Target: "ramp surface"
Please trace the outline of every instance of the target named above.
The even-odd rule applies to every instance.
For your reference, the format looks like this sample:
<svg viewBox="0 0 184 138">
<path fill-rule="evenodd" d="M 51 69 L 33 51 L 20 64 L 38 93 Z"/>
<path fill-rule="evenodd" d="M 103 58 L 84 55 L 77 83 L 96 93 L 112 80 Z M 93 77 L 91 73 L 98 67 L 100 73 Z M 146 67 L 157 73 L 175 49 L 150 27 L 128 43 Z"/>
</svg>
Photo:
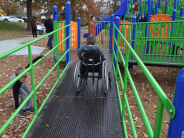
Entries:
<svg viewBox="0 0 184 138">
<path fill-rule="evenodd" d="M 107 97 L 103 97 L 102 85 L 102 81 L 100 79 L 97 86 L 97 81 L 95 78 L 95 84 L 92 83 L 92 78 L 88 78 L 88 85 L 83 85 L 82 90 L 79 96 L 75 96 L 75 89 L 73 81 L 73 75 L 76 63 L 78 62 L 77 51 L 72 51 L 71 54 L 72 60 L 71 64 L 66 71 L 63 76 L 56 88 L 44 107 L 40 114 L 38 118 L 33 125 L 26 138 L 71 138 L 69 137 L 78 138 L 124 138 L 123 128 L 120 115 L 119 106 L 116 87 L 114 77 L 112 65 L 112 56 L 111 51 L 107 50 L 103 50 L 108 64 L 108 69 L 111 73 L 112 77 L 112 81 L 109 89 Z"/>
</svg>

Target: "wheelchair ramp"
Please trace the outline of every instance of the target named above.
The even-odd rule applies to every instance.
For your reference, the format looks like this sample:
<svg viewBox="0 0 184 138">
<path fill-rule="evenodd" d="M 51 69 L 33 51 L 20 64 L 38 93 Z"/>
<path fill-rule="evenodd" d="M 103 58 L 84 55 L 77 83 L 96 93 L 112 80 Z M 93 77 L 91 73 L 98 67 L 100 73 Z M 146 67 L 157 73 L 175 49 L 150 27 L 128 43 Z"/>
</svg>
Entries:
<svg viewBox="0 0 184 138">
<path fill-rule="evenodd" d="M 107 96 L 108 97 L 103 97 L 102 84 L 102 80 L 100 79 L 97 86 L 97 79 L 95 79 L 95 84 L 92 83 L 92 78 L 88 78 L 88 85 L 83 84 L 82 90 L 79 96 L 75 96 L 75 89 L 73 81 L 73 75 L 76 63 L 78 62 L 77 51 L 72 51 L 71 54 L 72 61 L 71 64 L 66 71 L 63 76 L 56 88 L 44 107 L 39 116 L 33 125 L 26 138 L 71 138 L 69 137 L 80 138 L 124 138 L 123 128 L 120 115 L 119 106 L 112 65 L 112 55 L 110 50 L 104 50 L 105 57 L 107 58 L 108 70 L 111 72 L 112 80 Z"/>
</svg>

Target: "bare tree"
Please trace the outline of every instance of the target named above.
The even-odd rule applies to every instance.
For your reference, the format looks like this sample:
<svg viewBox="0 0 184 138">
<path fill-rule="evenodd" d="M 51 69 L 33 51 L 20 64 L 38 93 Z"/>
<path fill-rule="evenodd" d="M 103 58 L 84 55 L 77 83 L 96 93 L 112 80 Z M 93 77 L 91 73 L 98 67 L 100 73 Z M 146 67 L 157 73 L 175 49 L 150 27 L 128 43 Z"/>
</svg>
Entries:
<svg viewBox="0 0 184 138">
<path fill-rule="evenodd" d="M 30 22 L 32 18 L 32 0 L 27 0 L 27 16 L 28 20 L 27 25 L 27 29 L 25 30 L 30 31 L 31 31 L 31 26 Z"/>
</svg>

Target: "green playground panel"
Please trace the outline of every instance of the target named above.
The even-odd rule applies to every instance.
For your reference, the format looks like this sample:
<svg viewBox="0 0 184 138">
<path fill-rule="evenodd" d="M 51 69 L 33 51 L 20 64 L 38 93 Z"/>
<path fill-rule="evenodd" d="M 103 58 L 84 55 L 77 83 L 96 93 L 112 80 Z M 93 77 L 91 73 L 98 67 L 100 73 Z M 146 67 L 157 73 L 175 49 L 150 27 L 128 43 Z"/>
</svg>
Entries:
<svg viewBox="0 0 184 138">
<path fill-rule="evenodd" d="M 29 61 L 30 66 L 24 71 L 20 74 L 13 80 L 0 89 L 0 95 L 2 94 L 12 85 L 25 74 L 29 71 L 30 71 L 32 90 L 32 91 L 29 95 L 18 108 L 7 121 L 0 129 L 0 136 L 3 132 L 9 125 L 16 116 L 18 113 L 33 95 L 34 108 L 35 112 L 35 113 L 34 117 L 27 128 L 22 136 L 22 138 L 24 138 L 37 118 L 42 109 L 51 95 L 57 84 L 67 68 L 70 62 L 68 62 L 68 63 L 60 75 L 59 70 L 59 63 L 65 58 L 66 54 L 71 52 L 71 49 L 65 50 L 62 55 L 58 52 L 59 48 L 58 48 L 61 44 L 65 43 L 65 41 L 71 38 L 71 33 L 69 30 L 69 36 L 60 42 L 59 42 L 58 38 L 59 37 L 54 37 L 54 48 L 44 55 L 46 57 L 50 54 L 54 52 L 55 54 L 55 58 L 57 61 L 53 67 L 51 69 L 45 76 L 38 84 L 39 85 L 35 86 L 34 75 L 33 68 L 44 59 L 39 59 L 38 61 L 33 64 L 32 63 L 32 59 L 31 44 L 32 44 L 47 37 L 52 34 L 53 34 L 56 36 L 60 30 L 66 30 L 66 29 L 68 26 L 70 31 L 71 24 L 68 25 L 60 28 L 58 30 L 58 26 L 56 30 L 57 22 L 55 22 L 54 25 L 54 31 L 41 37 L 29 42 L 22 45 L 14 49 L 0 55 L 0 60 L 26 47 L 28 47 Z M 51 73 L 57 66 L 57 80 L 45 99 L 39 109 L 37 109 L 36 96 L 36 92 L 43 83 Z"/>
<path fill-rule="evenodd" d="M 128 43 L 130 44 L 134 42 L 134 50 L 139 57 L 141 57 L 142 62 L 144 63 L 148 63 L 174 65 L 184 65 L 184 54 L 183 50 L 184 42 L 184 22 L 182 21 L 170 21 L 168 22 L 160 22 L 138 23 L 128 23 L 120 24 L 120 28 L 123 28 L 121 33 L 124 35 Z M 122 42 L 119 45 L 120 48 L 124 57 L 126 56 L 124 49 L 126 49 L 126 43 Z M 134 62 L 137 60 L 133 57 L 131 58 L 132 55 L 129 55 L 129 61 Z M 135 28 L 135 33 L 134 35 L 133 32 L 133 25 Z M 133 34 L 135 38 L 134 40 L 133 39 L 132 41 Z M 120 40 L 122 39 L 121 37 Z"/>
<path fill-rule="evenodd" d="M 140 112 L 145 128 L 149 138 L 160 138 L 161 134 L 163 120 L 164 112 L 164 108 L 166 109 L 171 119 L 175 117 L 175 109 L 171 102 L 157 82 L 153 77 L 149 71 L 139 57 L 130 44 L 130 41 L 128 42 L 123 34 L 115 24 L 114 26 L 114 30 L 113 37 L 114 35 L 113 42 L 113 54 L 112 59 L 115 76 L 116 82 L 116 87 L 117 87 L 119 103 L 122 120 L 125 137 L 126 138 L 128 138 L 128 135 L 126 127 L 125 118 L 125 106 L 127 111 L 131 128 L 133 137 L 137 138 L 136 128 L 135 127 L 128 100 L 126 93 L 127 89 L 127 86 L 128 80 L 130 84 L 133 92 Z M 132 55 L 135 59 L 144 73 L 146 77 L 155 91 L 159 99 L 157 107 L 157 110 L 155 122 L 154 131 L 153 131 L 143 106 L 137 90 L 134 83 L 130 73 L 128 69 L 129 57 L 129 55 Z M 126 46 L 125 56 L 124 56 L 120 47 L 119 46 L 118 47 L 120 38 L 121 38 L 122 44 L 123 42 Z M 118 62 L 119 60 L 120 56 L 120 60 L 123 64 L 124 68 L 124 77 L 122 77 L 120 69 Z M 121 88 L 123 92 L 123 99 L 121 100 L 118 83 L 118 79 L 119 79 L 121 84 Z M 115 37 L 115 29 L 118 32 L 117 39 Z M 115 43 L 117 46 L 117 51 L 115 54 Z M 131 41 L 131 45 L 132 43 L 134 41 Z"/>
<path fill-rule="evenodd" d="M 62 30 L 61 30 L 55 33 L 55 34 L 58 36 L 54 37 L 54 44 L 58 44 L 63 40 L 64 40 L 66 33 L 65 34 L 65 29 L 64 29 Z M 63 57 L 63 55 L 66 51 L 66 41 L 64 41 L 63 44 L 58 46 L 58 53 L 54 53 L 54 54 L 57 58 L 58 55 L 60 59 L 62 55 Z M 60 29 L 62 26 L 65 26 L 65 21 L 55 21 L 54 24 L 54 30 Z M 66 60 L 66 56 L 60 61 L 65 62 Z"/>
<path fill-rule="evenodd" d="M 90 32 L 94 32 L 91 30 L 94 29 L 96 34 L 96 44 L 100 46 L 101 46 L 102 49 L 107 48 L 109 47 L 109 43 L 110 31 L 109 27 L 110 25 L 110 21 L 92 21 L 90 27 Z"/>
</svg>

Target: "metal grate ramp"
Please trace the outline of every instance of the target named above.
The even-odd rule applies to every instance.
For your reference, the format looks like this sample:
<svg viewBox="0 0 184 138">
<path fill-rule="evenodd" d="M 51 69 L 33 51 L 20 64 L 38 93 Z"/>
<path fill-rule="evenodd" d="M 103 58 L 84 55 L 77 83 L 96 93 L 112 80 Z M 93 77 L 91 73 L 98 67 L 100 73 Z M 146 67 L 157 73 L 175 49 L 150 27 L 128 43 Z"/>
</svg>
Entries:
<svg viewBox="0 0 184 138">
<path fill-rule="evenodd" d="M 29 138 L 82 138 L 123 138 L 124 136 L 119 107 L 116 88 L 113 71 L 112 64 L 112 55 L 110 50 L 103 50 L 108 64 L 108 69 L 111 73 L 112 79 L 111 85 L 109 89 L 107 97 L 103 97 L 102 87 L 101 80 L 99 80 L 97 89 L 97 81 L 95 78 L 95 84 L 92 83 L 92 78 L 88 79 L 88 85 L 84 85 L 82 91 L 79 96 L 75 96 L 75 90 L 73 82 L 73 75 L 76 63 L 78 62 L 77 51 L 72 51 L 71 54 L 72 61 L 70 65 L 64 74 L 62 78 L 41 112 L 26 137 Z"/>
</svg>

